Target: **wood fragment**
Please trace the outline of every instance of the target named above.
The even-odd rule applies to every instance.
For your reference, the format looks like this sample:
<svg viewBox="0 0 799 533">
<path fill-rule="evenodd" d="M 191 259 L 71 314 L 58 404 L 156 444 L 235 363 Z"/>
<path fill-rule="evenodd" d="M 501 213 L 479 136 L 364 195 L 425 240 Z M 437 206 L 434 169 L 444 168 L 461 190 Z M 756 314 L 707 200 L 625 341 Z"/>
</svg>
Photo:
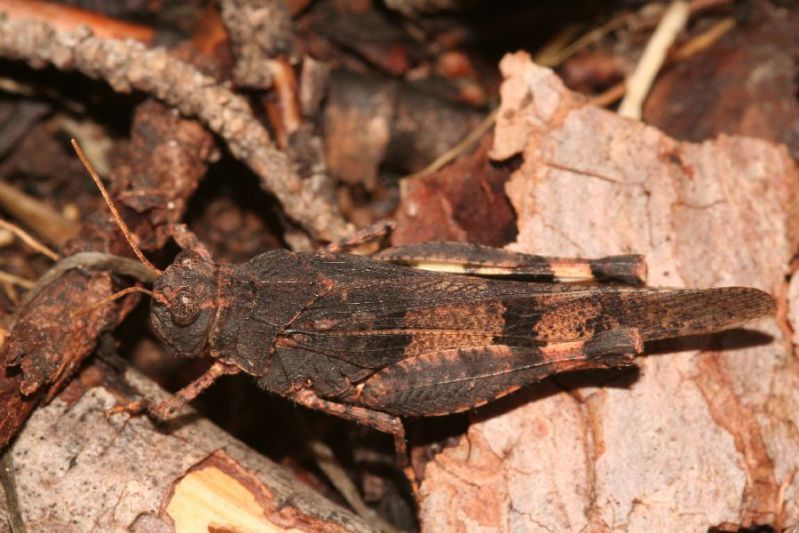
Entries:
<svg viewBox="0 0 799 533">
<path fill-rule="evenodd" d="M 417 89 L 409 84 L 383 80 L 337 71 L 331 77 L 329 94 L 324 111 L 325 156 L 332 175 L 346 183 L 360 184 L 370 191 L 377 187 L 380 168 L 386 167 L 402 173 L 414 172 L 424 167 L 474 132 L 485 116 L 467 107 L 450 102 L 433 94 Z M 426 126 L 434 123 L 447 124 L 447 128 L 437 129 Z"/>
<path fill-rule="evenodd" d="M 172 425 L 157 427 L 147 417 L 131 417 L 127 414 L 107 414 L 116 405 L 134 400 L 134 389 L 148 397 L 163 398 L 165 393 L 141 374 L 127 368 L 124 378 L 101 360 L 92 364 L 55 400 L 37 411 L 5 455 L 1 483 L 13 502 L 12 517 L 28 531 L 62 531 L 65 524 L 77 524 L 80 531 L 91 525 L 102 531 L 207 531 L 285 531 L 366 532 L 371 530 L 361 519 L 305 487 L 288 472 L 244 445 L 189 409 Z M 109 353 L 103 356 L 121 369 L 126 364 Z"/>
<path fill-rule="evenodd" d="M 9 415 L 0 418 L 0 450 L 13 438 L 38 404 L 48 396 L 54 396 L 94 347 L 96 340 L 100 333 L 116 325 L 132 308 L 129 304 L 120 306 L 108 306 L 77 317 L 63 311 L 80 309 L 87 301 L 98 301 L 113 292 L 109 270 L 145 281 L 152 281 L 152 273 L 137 261 L 98 253 L 84 253 L 67 257 L 52 267 L 25 295 L 14 314 L 11 328 L 3 337 L 0 351 L 0 411 Z M 88 276 L 84 272 L 92 270 L 100 271 Z"/>
<path fill-rule="evenodd" d="M 220 2 L 221 13 L 228 31 L 236 61 L 234 76 L 236 82 L 245 87 L 265 89 L 271 87 L 273 80 L 273 71 L 269 64 L 280 56 L 291 56 L 294 52 L 291 17 L 286 4 L 280 0 L 224 0 Z"/>
<path fill-rule="evenodd" d="M 216 152 L 213 136 L 198 121 L 181 117 L 156 100 L 146 100 L 137 106 L 134 112 L 129 142 L 122 143 L 107 175 L 113 199 L 122 212 L 123 218 L 137 238 L 138 244 L 143 250 L 154 251 L 162 249 L 169 239 L 173 228 L 184 219 L 190 199 L 208 170 L 208 166 Z M 89 216 L 81 229 L 81 241 L 104 243 L 106 251 L 127 255 L 129 246 L 119 237 L 119 232 L 106 216 L 96 217 Z M 69 252 L 82 251 L 86 249 L 72 246 Z"/>
<path fill-rule="evenodd" d="M 488 155 L 491 144 L 491 135 L 487 133 L 473 153 L 464 154 L 449 165 L 434 173 L 402 182 L 402 200 L 396 214 L 396 227 L 391 236 L 393 246 L 422 241 L 458 241 L 500 246 L 512 241 L 515 236 L 515 214 L 507 199 L 504 188 L 511 171 L 509 166 L 491 164 Z"/>
</svg>

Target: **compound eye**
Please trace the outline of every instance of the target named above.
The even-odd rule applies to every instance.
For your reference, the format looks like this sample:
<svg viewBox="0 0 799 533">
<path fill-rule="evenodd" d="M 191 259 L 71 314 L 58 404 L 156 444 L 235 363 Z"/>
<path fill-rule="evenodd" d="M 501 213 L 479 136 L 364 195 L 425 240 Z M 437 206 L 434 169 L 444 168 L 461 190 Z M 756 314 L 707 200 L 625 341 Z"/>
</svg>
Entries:
<svg viewBox="0 0 799 533">
<path fill-rule="evenodd" d="M 169 311 L 174 323 L 179 326 L 187 326 L 192 324 L 196 319 L 200 311 L 199 304 L 196 299 L 190 288 L 183 287 L 178 290 L 169 306 Z"/>
</svg>

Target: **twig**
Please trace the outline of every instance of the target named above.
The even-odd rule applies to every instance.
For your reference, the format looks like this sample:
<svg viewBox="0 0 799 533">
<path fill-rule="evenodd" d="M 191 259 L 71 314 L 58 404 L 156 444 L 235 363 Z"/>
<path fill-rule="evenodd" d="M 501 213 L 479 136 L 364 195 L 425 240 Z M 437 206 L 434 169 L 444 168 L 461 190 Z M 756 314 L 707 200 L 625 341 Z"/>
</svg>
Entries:
<svg viewBox="0 0 799 533">
<path fill-rule="evenodd" d="M 260 178 L 262 187 L 275 195 L 281 203 L 287 215 L 298 222 L 317 239 L 331 241 L 345 237 L 351 230 L 339 213 L 328 190 L 325 175 L 304 180 L 297 174 L 288 156 L 274 146 L 267 131 L 253 115 L 247 101 L 190 65 L 172 57 L 162 48 L 149 49 L 139 42 L 97 38 L 85 28 L 72 31 L 61 31 L 41 22 L 14 19 L 0 14 L 0 56 L 24 60 L 36 68 L 49 63 L 63 70 L 76 70 L 90 77 L 107 81 L 116 91 L 125 92 L 135 89 L 150 94 L 181 111 L 185 116 L 198 118 L 226 142 L 232 154 L 247 164 Z"/>
<path fill-rule="evenodd" d="M 16 225 L 0 218 L 0 227 L 4 228 L 11 232 L 33 249 L 55 261 L 58 261 L 60 257 L 57 253 L 45 245 Z"/>
<path fill-rule="evenodd" d="M 455 146 L 446 152 L 422 170 L 404 177 L 403 180 L 417 178 L 438 171 L 456 158 L 478 140 L 493 126 L 496 119 L 497 108 L 488 115 L 480 125 Z M 735 20 L 731 17 L 719 21 L 706 31 L 687 42 L 668 58 L 667 64 L 686 59 L 705 50 L 717 41 L 724 35 L 735 27 Z M 593 97 L 589 100 L 590 104 L 599 107 L 605 107 L 625 96 L 629 82 L 620 82 L 600 94 Z M 617 25 L 611 21 L 607 26 L 594 31 L 612 31 Z M 575 44 L 583 39 L 581 37 Z M 590 36 L 593 31 L 585 36 Z"/>
<path fill-rule="evenodd" d="M 655 78 L 665 59 L 668 50 L 674 42 L 677 36 L 684 28 L 689 16 L 689 5 L 683 0 L 673 0 L 671 4 L 665 13 L 647 45 L 641 58 L 636 68 L 626 83 L 626 94 L 618 110 L 619 115 L 635 119 L 640 119 L 644 101 L 650 90 Z"/>
<path fill-rule="evenodd" d="M 11 18 L 20 19 L 25 18 L 55 25 L 60 30 L 73 30 L 81 26 L 88 26 L 97 37 L 120 39 L 133 39 L 146 43 L 152 42 L 155 36 L 155 32 L 151 27 L 126 22 L 91 11 L 72 6 L 36 0 L 0 0 L 0 11 L 5 11 Z"/>
<path fill-rule="evenodd" d="M 283 57 L 267 62 L 268 69 L 272 72 L 273 88 L 276 101 L 266 100 L 268 113 L 280 146 L 287 146 L 289 136 L 297 131 L 302 126 L 302 116 L 299 105 L 298 92 L 298 83 L 292 65 Z"/>
<path fill-rule="evenodd" d="M 669 65 L 689 58 L 707 49 L 735 27 L 735 19 L 731 17 L 720 20 L 707 30 L 693 38 L 684 44 L 673 54 L 668 57 L 666 63 Z M 593 97 L 590 101 L 592 105 L 603 107 L 607 106 L 619 99 L 623 97 L 626 91 L 626 86 L 625 82 L 620 82 L 598 95 Z"/>
<path fill-rule="evenodd" d="M 536 62 L 544 66 L 553 67 L 558 65 L 578 52 L 587 46 L 597 41 L 606 35 L 617 30 L 625 25 L 631 17 L 629 13 L 626 13 L 614 18 L 602 25 L 586 33 L 554 54 L 547 58 L 548 62 L 541 62 L 536 57 Z"/>
<path fill-rule="evenodd" d="M 589 100 L 590 104 L 600 107 L 606 107 L 620 99 L 624 96 L 626 89 L 624 82 L 620 82 L 601 93 L 593 97 Z"/>
<path fill-rule="evenodd" d="M 573 27 L 567 28 L 566 32 L 558 36 L 536 55 L 535 61 L 543 66 L 554 67 L 584 47 L 623 26 L 629 20 L 629 15 L 622 15 L 585 34 L 570 44 L 564 46 L 564 41 L 570 39 L 574 31 Z M 423 169 L 412 174 L 405 176 L 403 180 L 421 177 L 436 172 L 455 159 L 483 136 L 495 124 L 497 107 L 487 116 L 481 124 L 456 145 L 435 160 Z M 591 100 L 591 104 L 603 107 L 621 98 L 625 93 L 625 88 L 623 84 L 614 87 Z"/>
<path fill-rule="evenodd" d="M 384 520 L 364 502 L 357 488 L 341 465 L 336 459 L 332 450 L 323 442 L 310 436 L 307 444 L 317 465 L 355 512 L 368 523 L 376 529 L 385 533 L 396 533 L 398 530 Z"/>
<path fill-rule="evenodd" d="M 35 286 L 35 282 L 15 275 L 4 271 L 0 270 L 0 282 L 4 282 L 13 284 L 27 289 L 31 289 Z"/>
<path fill-rule="evenodd" d="M 563 50 L 568 48 L 570 43 L 577 34 L 580 28 L 574 24 L 569 24 L 558 32 L 535 53 L 533 60 L 536 63 L 543 66 L 552 67 L 560 63 L 558 58 L 562 54 Z"/>
<path fill-rule="evenodd" d="M 80 228 L 79 224 L 62 216 L 45 203 L 29 196 L 18 189 L 0 180 L 0 205 L 6 212 L 31 229 L 39 236 L 54 244 L 61 246 L 78 234 Z"/>
<path fill-rule="evenodd" d="M 423 169 L 410 175 L 406 176 L 403 180 L 413 179 L 430 174 L 439 170 L 455 159 L 474 144 L 481 139 L 483 135 L 493 127 L 499 108 L 497 107 L 488 114 L 483 121 L 462 140 L 444 153 Z"/>
<path fill-rule="evenodd" d="M 718 21 L 707 30 L 684 44 L 674 54 L 668 58 L 669 62 L 682 60 L 692 56 L 706 49 L 735 27 L 736 21 L 732 16 Z"/>
</svg>

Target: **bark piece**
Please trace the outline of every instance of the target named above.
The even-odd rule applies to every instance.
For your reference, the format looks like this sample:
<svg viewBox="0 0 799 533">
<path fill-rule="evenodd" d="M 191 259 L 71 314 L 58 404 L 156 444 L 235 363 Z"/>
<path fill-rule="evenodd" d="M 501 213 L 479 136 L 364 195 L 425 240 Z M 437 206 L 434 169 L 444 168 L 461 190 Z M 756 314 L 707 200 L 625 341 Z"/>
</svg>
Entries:
<svg viewBox="0 0 799 533">
<path fill-rule="evenodd" d="M 112 305 L 78 317 L 65 313 L 63 309 L 80 309 L 87 301 L 100 300 L 112 292 L 110 275 L 86 275 L 73 270 L 43 290 L 41 294 L 17 312 L 14 324 L 5 340 L 0 357 L 0 362 L 4 368 L 0 377 L 0 412 L 4 413 L 0 420 L 0 448 L 4 447 L 14 436 L 39 402 L 47 393 L 48 386 L 54 392 L 64 383 L 93 348 L 96 337 L 102 330 L 115 326 L 119 319 Z"/>
<path fill-rule="evenodd" d="M 383 161 L 390 138 L 394 104 L 399 84 L 392 82 L 380 82 L 337 71 L 333 76 L 327 104 L 324 111 L 324 127 L 326 160 L 333 176 L 345 182 L 353 184 L 361 183 L 368 189 L 372 189 L 376 186 L 379 166 Z"/>
<path fill-rule="evenodd" d="M 474 153 L 463 156 L 437 173 L 417 178 L 408 178 L 404 186 L 401 203 L 396 214 L 396 226 L 392 234 L 393 246 L 410 243 L 440 240 L 477 243 L 495 246 L 505 245 L 514 239 L 516 231 L 515 213 L 503 189 L 512 171 L 512 165 L 492 164 L 487 155 L 492 142 L 492 136 L 487 134 Z"/>
<path fill-rule="evenodd" d="M 752 327 L 775 338 L 771 343 L 761 337 L 729 333 L 714 338 L 714 351 L 698 351 L 699 339 L 666 344 L 654 355 L 638 359 L 639 372 L 635 375 L 564 377 L 492 405 L 478 415 L 461 444 L 440 454 L 427 468 L 422 486 L 421 519 L 426 530 L 461 530 L 499 524 L 505 529 L 614 530 L 703 530 L 718 524 L 793 524 L 799 519 L 799 483 L 794 474 L 799 466 L 799 440 L 790 428 L 797 423 L 797 363 L 783 329 L 774 320 L 765 320 Z M 786 148 L 754 139 L 727 137 L 701 144 L 679 143 L 650 127 L 591 106 L 565 88 L 549 70 L 535 66 L 524 53 L 507 56 L 500 65 L 505 78 L 493 152 L 498 159 L 521 154 L 524 161 L 505 187 L 518 215 L 518 239 L 511 249 L 550 255 L 598 256 L 631 252 L 647 254 L 652 286 L 690 286 L 749 285 L 783 294 L 783 281 L 796 244 L 797 172 Z"/>
<path fill-rule="evenodd" d="M 189 409 L 167 427 L 155 428 L 148 418 L 119 414 L 108 416 L 106 412 L 118 403 L 132 399 L 120 379 L 106 364 L 94 363 L 58 398 L 35 413 L 5 457 L 4 489 L 13 491 L 15 517 L 30 531 L 240 531 L 291 530 L 308 531 L 369 531 L 368 527 L 350 512 L 338 507 L 297 482 L 288 472 L 250 449 Z M 130 369 L 124 377 L 145 394 L 164 397 L 155 384 Z"/>
<path fill-rule="evenodd" d="M 350 70 L 365 72 L 376 68 L 393 77 L 401 77 L 426 55 L 421 43 L 412 39 L 396 20 L 376 4 L 359 0 L 346 0 L 339 2 L 321 2 L 315 3 L 309 13 L 298 22 L 301 32 L 305 34 L 304 44 L 310 47 L 310 55 L 328 59 L 337 58 L 337 63 L 347 64 Z"/>
<path fill-rule="evenodd" d="M 36 391 L 47 388 L 47 398 L 54 396 L 91 351 L 100 333 L 117 325 L 130 309 L 130 305 L 109 305 L 87 312 L 86 306 L 110 296 L 114 289 L 110 274 L 70 271 L 50 285 L 18 311 L 13 325 L 2 351 L 2 363 L 19 369 L 4 368 L 0 381 L 0 405 L 5 414 L 0 421 L 0 448 L 10 441 L 42 397 Z M 135 118 L 131 146 L 124 164 L 116 165 L 114 189 L 118 203 L 128 208 L 134 219 L 132 226 L 146 250 L 160 248 L 168 238 L 168 226 L 179 221 L 185 211 L 187 201 L 206 169 L 205 163 L 213 147 L 212 136 L 198 123 L 170 113 L 161 104 L 150 102 L 140 106 Z M 82 234 L 67 245 L 68 253 L 96 248 L 125 254 L 130 253 L 129 246 L 121 237 L 115 225 L 104 211 L 82 228 Z"/>
<path fill-rule="evenodd" d="M 115 270 L 111 264 L 119 261 L 131 263 L 136 271 L 145 270 L 140 263 L 101 254 L 84 254 L 62 260 L 37 281 L 36 286 L 29 291 L 14 314 L 13 323 L 0 348 L 0 363 L 3 367 L 0 380 L 0 450 L 11 440 L 40 401 L 53 398 L 92 350 L 100 333 L 117 325 L 135 305 L 135 300 L 126 300 L 120 305 L 107 305 L 92 309 L 86 306 L 110 296 L 114 288 L 109 270 Z M 137 276 L 134 271 L 125 271 L 123 266 L 119 273 Z M 80 271 L 77 267 L 99 271 L 95 272 Z"/>
<path fill-rule="evenodd" d="M 42 394 L 30 395 L 24 395 L 20 391 L 23 379 L 23 374 L 19 369 L 3 364 L 0 367 L 0 405 L 4 414 L 0 419 L 0 448 L 4 447 L 20 429 L 41 399 Z"/>
<path fill-rule="evenodd" d="M 26 101 L 18 101 L 5 98 L 0 100 L 0 157 L 4 157 L 9 150 L 41 119 L 51 111 L 51 107 L 48 103 L 34 100 Z"/>
<path fill-rule="evenodd" d="M 131 229 L 140 239 L 139 244 L 144 250 L 154 250 L 162 248 L 167 241 L 169 226 L 181 222 L 189 201 L 205 173 L 214 148 L 213 137 L 199 122 L 182 118 L 163 105 L 154 101 L 148 101 L 138 107 L 135 114 L 130 143 L 119 156 L 114 166 L 114 187 L 111 191 L 116 201 L 139 214 L 137 223 L 130 225 Z"/>
<path fill-rule="evenodd" d="M 269 64 L 271 59 L 279 55 L 285 55 L 293 53 L 291 18 L 286 4 L 281 0 L 223 0 L 221 4 L 221 13 L 227 27 L 236 59 L 234 74 L 236 81 L 243 86 L 257 88 L 268 88 L 272 83 L 272 74 Z"/>
<path fill-rule="evenodd" d="M 786 144 L 795 158 L 799 157 L 799 106 L 796 101 L 797 83 L 796 48 L 799 44 L 799 35 L 796 31 L 799 15 L 795 8 L 777 7 L 765 2 L 752 2 L 748 17 L 708 50 L 675 65 L 664 72 L 652 89 L 644 110 L 645 121 L 657 126 L 673 137 L 699 142 L 722 133 L 746 135 Z"/>
<path fill-rule="evenodd" d="M 65 310 L 81 310 L 87 302 L 98 301 L 113 292 L 110 274 L 90 276 L 78 271 L 70 271 L 44 289 L 39 295 L 18 311 L 14 324 L 3 346 L 4 362 L 10 366 L 20 366 L 23 376 L 20 390 L 26 395 L 30 395 L 45 385 L 62 382 L 70 375 L 85 354 L 93 348 L 94 340 L 102 329 L 114 323 L 113 305 L 80 314 L 65 312 Z"/>
<path fill-rule="evenodd" d="M 328 101 L 324 111 L 324 129 L 326 157 L 331 173 L 340 180 L 353 184 L 361 183 L 370 191 L 375 188 L 381 166 L 400 172 L 408 173 L 418 171 L 461 140 L 481 122 L 480 114 L 466 107 L 452 103 L 408 84 L 371 78 L 338 71 L 331 78 Z M 429 127 L 434 124 L 442 127 Z"/>
</svg>

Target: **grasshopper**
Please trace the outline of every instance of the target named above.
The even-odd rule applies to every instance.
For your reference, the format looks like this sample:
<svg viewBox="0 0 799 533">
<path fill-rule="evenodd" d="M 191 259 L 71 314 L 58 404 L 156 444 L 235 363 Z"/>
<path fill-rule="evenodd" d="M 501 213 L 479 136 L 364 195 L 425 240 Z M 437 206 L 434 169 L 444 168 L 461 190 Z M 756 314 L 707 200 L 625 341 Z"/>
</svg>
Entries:
<svg viewBox="0 0 799 533">
<path fill-rule="evenodd" d="M 632 366 L 647 341 L 717 332 L 775 312 L 772 296 L 754 288 L 673 289 L 645 287 L 646 265 L 642 256 L 627 255 L 594 260 L 539 257 L 480 246 L 454 243 L 431 243 L 384 250 L 371 258 L 339 253 L 274 250 L 237 265 L 217 264 L 203 248 L 182 251 L 163 272 L 153 267 L 136 246 L 92 166 L 75 143 L 76 150 L 102 192 L 136 255 L 155 272 L 150 316 L 153 332 L 178 357 L 211 357 L 215 361 L 203 376 L 151 410 L 165 418 L 213 383 L 221 375 L 243 372 L 252 376 L 262 388 L 307 406 L 393 434 L 399 458 L 407 458 L 402 417 L 438 416 L 472 409 L 554 374 L 581 369 Z"/>
</svg>

